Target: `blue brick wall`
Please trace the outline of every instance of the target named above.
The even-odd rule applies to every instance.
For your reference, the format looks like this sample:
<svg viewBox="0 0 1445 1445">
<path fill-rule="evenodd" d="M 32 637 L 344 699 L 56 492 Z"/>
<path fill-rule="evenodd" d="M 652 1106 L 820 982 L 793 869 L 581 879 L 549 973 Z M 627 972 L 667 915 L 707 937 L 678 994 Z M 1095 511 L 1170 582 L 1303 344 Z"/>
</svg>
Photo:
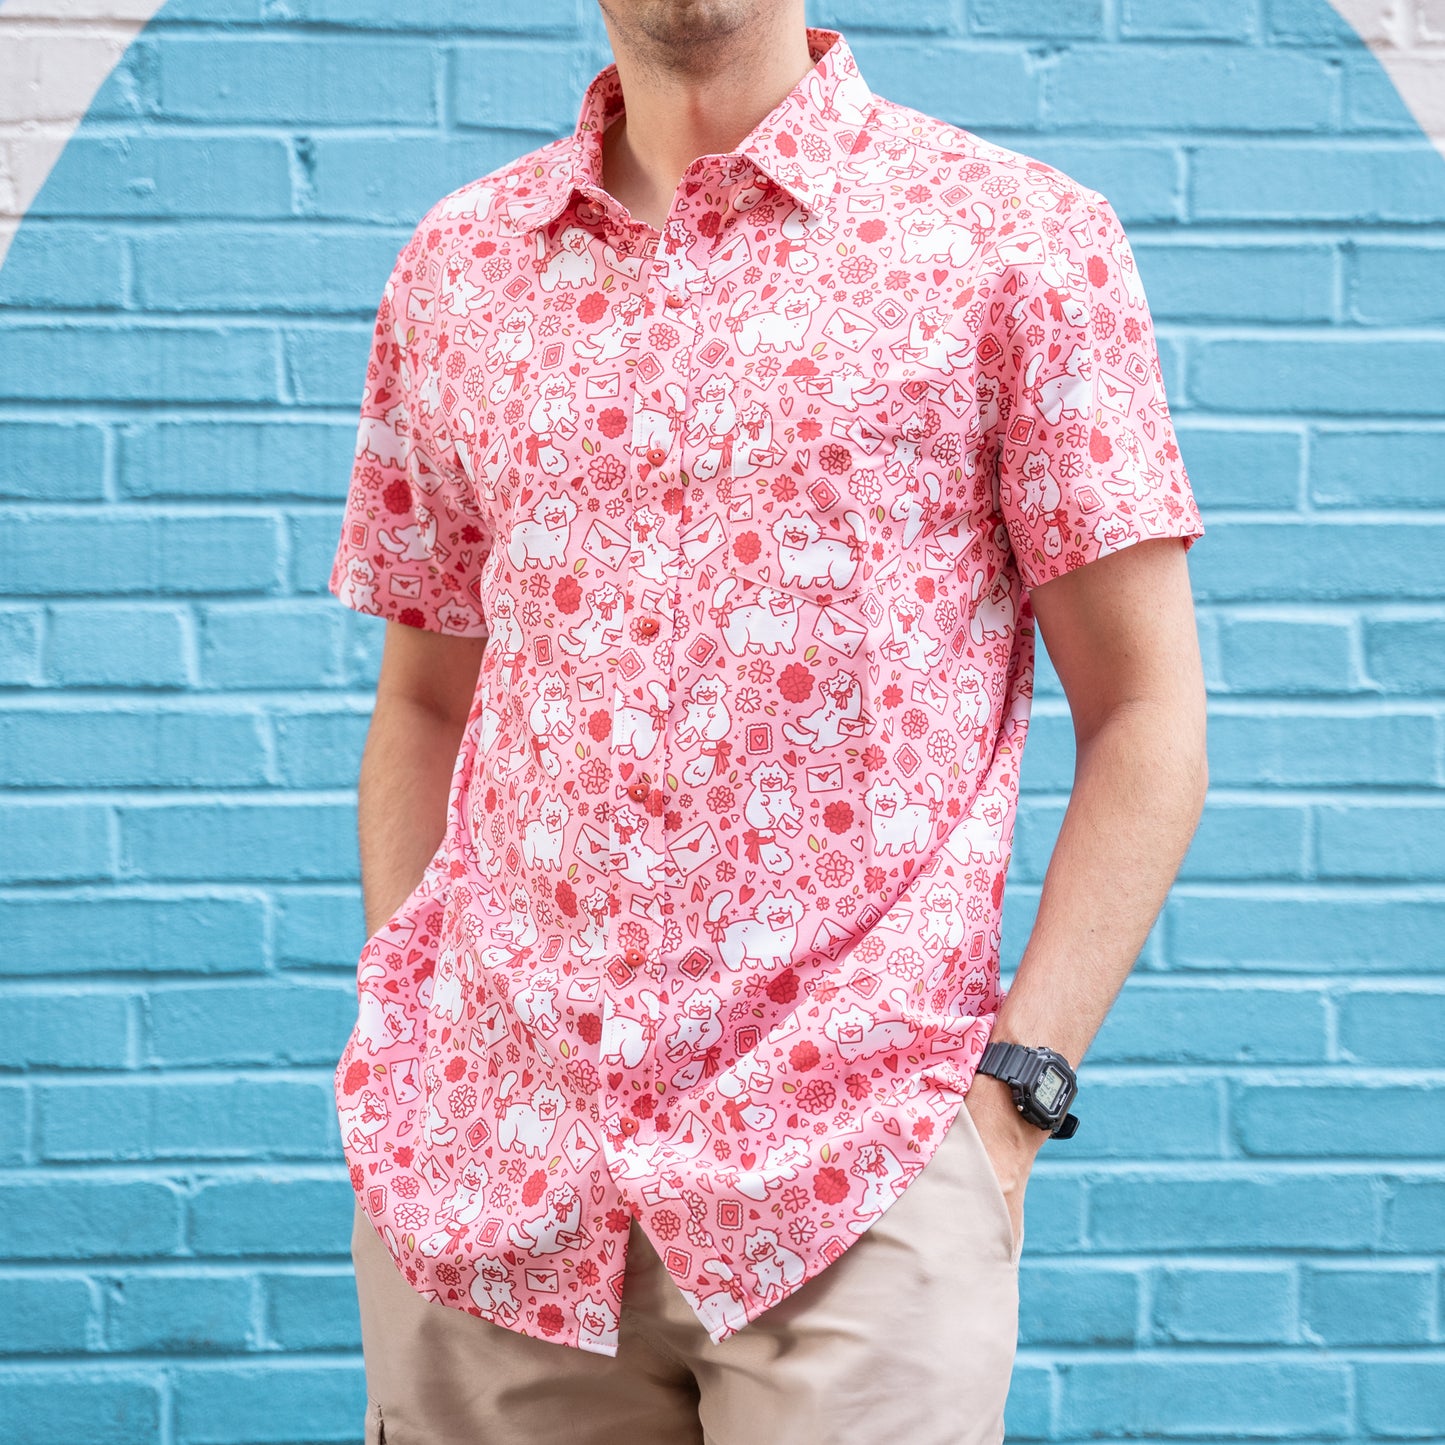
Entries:
<svg viewBox="0 0 1445 1445">
<path fill-rule="evenodd" d="M 358 1440 L 363 1383 L 348 1247 L 351 1201 L 329 1098 L 330 1069 L 350 1027 L 361 932 L 353 795 L 381 633 L 326 595 L 373 309 L 395 248 L 440 194 L 571 126 L 583 83 L 609 55 L 592 0 L 485 6 L 472 0 L 173 0 L 132 44 L 32 207 L 0 276 L 0 755 L 8 791 L 0 805 L 0 1413 L 7 1442 L 249 1445 Z M 1320 0 L 828 0 L 808 17 L 844 28 L 875 89 L 1057 164 L 1111 198 L 1129 228 L 1156 314 L 1182 446 L 1210 532 L 1190 558 L 1212 698 L 1210 803 L 1171 900 L 1084 1066 L 1080 1135 L 1044 1150 L 1030 1185 L 1011 1440 L 1445 1441 L 1445 166 L 1359 38 Z M 1071 782 L 1071 727 L 1044 655 L 1006 918 L 1006 970 L 1021 952 Z M 1427 40 L 1445 35 L 1435 0 L 1399 1 Z"/>
</svg>

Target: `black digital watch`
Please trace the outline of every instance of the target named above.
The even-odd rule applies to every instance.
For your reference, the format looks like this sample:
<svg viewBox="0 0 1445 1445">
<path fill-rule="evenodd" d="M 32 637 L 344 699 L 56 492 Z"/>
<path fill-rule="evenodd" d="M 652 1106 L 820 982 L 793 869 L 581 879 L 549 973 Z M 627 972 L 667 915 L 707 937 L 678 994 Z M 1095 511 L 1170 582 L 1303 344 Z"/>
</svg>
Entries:
<svg viewBox="0 0 1445 1445">
<path fill-rule="evenodd" d="M 1079 1120 L 1068 1110 L 1077 1092 L 1077 1075 L 1064 1057 L 1047 1046 L 1032 1046 L 990 1039 L 980 1059 L 977 1070 L 1001 1079 L 1009 1085 L 1018 1111 L 1027 1120 L 1058 1138 L 1069 1138 L 1075 1133 Z"/>
</svg>

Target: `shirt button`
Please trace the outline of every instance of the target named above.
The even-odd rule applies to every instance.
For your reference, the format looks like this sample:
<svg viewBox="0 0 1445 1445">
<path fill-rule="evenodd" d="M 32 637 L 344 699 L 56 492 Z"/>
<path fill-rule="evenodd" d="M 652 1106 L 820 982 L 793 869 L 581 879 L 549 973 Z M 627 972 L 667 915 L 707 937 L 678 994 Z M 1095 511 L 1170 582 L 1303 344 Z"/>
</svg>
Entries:
<svg viewBox="0 0 1445 1445">
<path fill-rule="evenodd" d="M 666 300 L 666 305 L 671 308 L 675 309 L 679 309 L 686 305 L 687 298 L 685 293 L 678 291 L 673 291 L 668 293 Z"/>
<path fill-rule="evenodd" d="M 647 783 L 638 781 L 629 785 L 626 791 L 629 799 L 635 803 L 641 804 L 645 802 L 648 796 L 649 789 Z"/>
<path fill-rule="evenodd" d="M 665 448 L 657 447 L 649 447 L 646 453 L 647 460 L 652 467 L 659 467 L 666 461 L 667 453 Z"/>
<path fill-rule="evenodd" d="M 656 617 L 642 617 L 636 623 L 638 635 L 645 640 L 656 636 L 660 628 L 660 623 Z"/>
</svg>

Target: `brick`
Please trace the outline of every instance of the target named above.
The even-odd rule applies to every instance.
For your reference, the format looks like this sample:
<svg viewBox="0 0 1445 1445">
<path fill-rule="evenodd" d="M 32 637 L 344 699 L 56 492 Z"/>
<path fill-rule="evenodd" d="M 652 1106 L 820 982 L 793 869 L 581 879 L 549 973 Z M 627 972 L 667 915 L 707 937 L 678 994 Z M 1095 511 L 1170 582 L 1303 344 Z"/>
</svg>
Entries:
<svg viewBox="0 0 1445 1445">
<path fill-rule="evenodd" d="M 326 228 L 205 224 L 148 231 L 132 241 L 137 301 L 151 311 L 267 311 L 356 314 L 371 324 L 391 266 L 407 237 L 389 228 Z"/>
<path fill-rule="evenodd" d="M 851 37 L 856 30 L 879 29 L 890 33 L 907 32 L 929 32 L 946 33 L 960 23 L 956 5 L 935 0 L 902 0 L 885 10 L 878 6 L 874 0 L 825 0 L 816 7 L 817 18 L 810 23 L 841 29 Z"/>
<path fill-rule="evenodd" d="M 1137 1336 L 1142 1284 L 1138 1270 L 1094 1261 L 1040 1262 L 1027 1258 L 1032 1216 L 1026 1225 L 1026 1258 L 1021 1264 L 1019 1286 L 1019 1343 L 1022 1348 L 1057 1345 L 1098 1346 L 1134 1344 Z"/>
<path fill-rule="evenodd" d="M 1240 1174 L 1216 1168 L 1192 1175 L 1148 1175 L 1136 1169 L 1129 1177 L 1093 1179 L 1089 1185 L 1089 1234 L 1092 1247 L 1110 1250 L 1224 1250 L 1232 1253 L 1254 1249 L 1345 1251 L 1362 1249 L 1374 1244 L 1374 1182 L 1363 1175 L 1330 1175 L 1315 1171 Z"/>
<path fill-rule="evenodd" d="M 87 1372 L 70 1368 L 62 1371 L 13 1368 L 0 1381 L 0 1417 L 18 1423 L 19 1428 L 6 1431 L 14 1445 L 56 1445 L 60 1442 L 162 1439 L 164 1405 L 160 1376 L 152 1372 L 133 1372 L 99 1367 Z"/>
<path fill-rule="evenodd" d="M 358 779 L 360 759 L 369 725 L 369 715 L 332 709 L 302 711 L 288 709 L 275 715 L 272 725 L 278 782 L 286 788 L 355 788 Z"/>
<path fill-rule="evenodd" d="M 971 33 L 983 35 L 1020 35 L 1065 38 L 1101 38 L 1104 31 L 1103 0 L 1039 0 L 1024 7 L 1008 0 L 967 0 L 968 23 Z"/>
<path fill-rule="evenodd" d="M 1293 973 L 1359 975 L 1437 972 L 1440 964 L 1440 939 L 1445 933 L 1445 905 L 1431 898 L 1404 898 L 1336 886 L 1327 890 L 1312 890 L 1293 896 L 1234 894 L 1195 896 L 1177 894 L 1167 906 L 1169 965 L 1174 968 L 1220 970 L 1247 974 L 1258 970 Z"/>
<path fill-rule="evenodd" d="M 0 715 L 0 748 L 11 760 L 8 770 L 11 783 L 29 786 L 104 787 L 217 787 L 257 785 L 267 780 L 264 720 L 252 713 L 209 708 L 187 711 L 147 707 L 125 712 L 104 712 L 86 705 L 71 709 L 29 709 Z"/>
<path fill-rule="evenodd" d="M 1396 880 L 1435 882 L 1445 880 L 1445 807 L 1338 803 L 1316 807 L 1318 872 L 1321 878 Z"/>
<path fill-rule="evenodd" d="M 51 1272 L 29 1272 L 0 1279 L 0 1349 L 7 1354 L 78 1354 L 89 1347 L 93 1304 L 90 1285 L 84 1278 Z M 0 1385 L 0 1402 L 5 1397 Z"/>
<path fill-rule="evenodd" d="M 1389 989 L 1381 985 L 1365 990 L 1352 990 L 1339 996 L 1336 1002 L 1340 1056 L 1348 1062 L 1370 1066 L 1421 1068 L 1445 1068 L 1445 994 L 1432 987 Z"/>
<path fill-rule="evenodd" d="M 1299 499 L 1303 469 L 1304 440 L 1303 431 L 1264 426 L 1242 420 L 1227 421 L 1176 417 L 1177 440 L 1193 487 L 1202 507 L 1279 509 L 1293 507 Z"/>
<path fill-rule="evenodd" d="M 1432 694 L 1440 692 L 1445 683 L 1445 619 L 1437 617 L 1411 618 L 1366 619 L 1364 626 L 1365 666 L 1368 676 L 1383 689 L 1398 695 Z"/>
<path fill-rule="evenodd" d="M 111 837 L 111 812 L 94 804 L 36 802 L 0 803 L 0 883 L 41 882 L 75 882 L 113 877 L 115 868 Z"/>
<path fill-rule="evenodd" d="M 209 1082 L 107 1080 L 93 1084 L 64 1083 L 37 1087 L 39 1152 L 46 1162 L 94 1162 L 180 1160 L 316 1159 L 330 1157 L 334 1110 L 330 1081 L 226 1079 Z"/>
<path fill-rule="evenodd" d="M 245 688 L 309 687 L 340 682 L 343 627 L 335 609 L 309 604 L 262 603 L 221 605 L 203 609 L 198 626 L 198 657 L 202 686 L 218 689 Z"/>
<path fill-rule="evenodd" d="M 30 1136 L 32 1131 L 30 1099 L 28 1091 L 23 1084 L 0 1084 L 0 1164 L 22 1165 L 32 1162 L 34 1151 Z"/>
<path fill-rule="evenodd" d="M 1445 1124 L 1441 1112 L 1443 1088 L 1425 1083 L 1384 1085 L 1361 1080 L 1338 1083 L 1294 1084 L 1275 1080 L 1261 1085 L 1243 1084 L 1236 1091 L 1233 1109 L 1235 1132 L 1242 1151 L 1255 1156 L 1294 1157 L 1434 1158 L 1445 1151 Z"/>
<path fill-rule="evenodd" d="M 13 894 L 6 899 L 6 947 L 0 951 L 0 975 L 50 978 L 74 973 L 180 972 L 201 974 L 253 972 L 263 965 L 265 954 L 265 908 L 255 899 L 190 897 L 154 898 L 68 896 L 62 891 L 52 891 L 29 897 Z"/>
<path fill-rule="evenodd" d="M 97 500 L 104 496 L 105 434 L 99 425 L 61 420 L 30 421 L 8 418 L 4 419 L 5 445 L 0 451 L 0 497 L 19 499 L 31 498 L 48 502 Z"/>
<path fill-rule="evenodd" d="M 1125 37 L 1158 38 L 1179 37 L 1245 40 L 1254 34 L 1258 23 L 1257 0 L 1123 0 L 1120 30 Z"/>
<path fill-rule="evenodd" d="M 328 881 L 354 876 L 357 864 L 354 809 L 349 806 L 280 802 L 274 804 L 126 805 L 118 809 L 122 866 L 127 876 L 151 879 L 191 879 Z"/>
<path fill-rule="evenodd" d="M 70 687 L 171 688 L 190 686 L 192 679 L 188 658 L 190 629 L 187 614 L 177 607 L 108 603 L 101 605 L 57 606 L 51 609 L 45 655 L 47 678 L 54 685 Z"/>
<path fill-rule="evenodd" d="M 20 226 L 0 268 L 0 308 L 55 307 L 70 310 L 120 307 L 125 301 L 123 248 L 120 236 L 96 227 L 32 218 Z"/>
<path fill-rule="evenodd" d="M 209 986 L 158 988 L 151 992 L 147 1005 L 148 1030 L 145 1053 L 147 1064 L 160 1067 L 215 1066 L 250 1064 L 335 1066 L 356 1016 L 357 1002 L 355 982 L 338 980 L 333 984 L 286 984 L 278 982 Z"/>
<path fill-rule="evenodd" d="M 1334 68 L 1324 60 L 1296 51 L 1195 45 L 1079 48 L 1061 53 L 1046 81 L 1045 112 L 1049 125 L 1062 127 L 1190 130 L 1225 128 L 1235 131 L 1262 131 L 1274 134 L 1328 130 L 1332 124 L 1339 84 Z"/>
<path fill-rule="evenodd" d="M 1183 160 L 1175 145 L 1157 142 L 1136 142 L 1126 139 L 1104 142 L 1042 132 L 1028 141 L 1028 153 L 1063 172 L 1076 182 L 1106 196 L 1125 227 L 1180 220 L 1183 210 Z"/>
<path fill-rule="evenodd" d="M 48 1178 L 0 1182 L 0 1200 L 6 1221 L 0 1255 L 7 1260 L 88 1260 L 96 1257 L 155 1258 L 174 1254 L 181 1247 L 181 1196 L 166 1184 L 134 1178 L 85 1181 L 54 1173 Z"/>
<path fill-rule="evenodd" d="M 125 41 L 95 28 L 32 29 L 6 23 L 0 48 L 0 124 L 10 124 L 64 121 L 86 112 L 93 98 L 88 77 L 107 74 L 124 55 Z"/>
<path fill-rule="evenodd" d="M 1350 131 L 1391 133 L 1413 136 L 1422 132 L 1435 138 L 1445 133 L 1445 100 L 1440 96 L 1438 55 L 1393 55 L 1388 72 L 1374 56 L 1353 57 L 1344 70 L 1345 98 L 1343 128 Z"/>
<path fill-rule="evenodd" d="M 354 973 L 358 954 L 366 938 L 360 889 L 354 884 L 346 889 L 321 888 L 282 892 L 276 902 L 275 937 L 275 962 L 278 967 L 344 966 L 349 981 Z"/>
<path fill-rule="evenodd" d="M 1392 1178 L 1386 1174 L 1383 1181 L 1385 1188 L 1384 1218 L 1380 1246 L 1382 1251 L 1437 1254 L 1445 1222 L 1445 1181 L 1437 1178 Z"/>
<path fill-rule="evenodd" d="M 908 97 L 907 104 L 946 122 L 978 131 L 986 127 L 1035 128 L 1039 119 L 1039 78 L 1024 48 L 1019 46 L 864 39 L 854 47 L 859 66 L 875 93 Z"/>
<path fill-rule="evenodd" d="M 1386 31 L 1381 25 L 1367 26 L 1362 36 L 1347 20 L 1330 5 L 1316 0 L 1265 0 L 1267 19 L 1267 31 L 1270 38 L 1288 43 L 1311 45 L 1344 45 L 1358 48 L 1361 38 L 1368 40 L 1385 37 Z M 1361 7 L 1356 3 L 1351 10 L 1358 13 Z"/>
<path fill-rule="evenodd" d="M 303 1365 L 291 1360 L 279 1360 L 272 1364 L 195 1366 L 178 1374 L 173 1389 L 177 1437 L 188 1445 L 233 1445 L 241 1439 L 249 1445 L 290 1445 L 297 1440 L 350 1440 L 356 1434 L 366 1407 L 365 1378 L 361 1362 Z"/>
<path fill-rule="evenodd" d="M 1336 252 L 1330 245 L 1157 244 L 1141 237 L 1132 243 L 1153 316 L 1159 320 L 1247 321 L 1252 323 L 1330 321 L 1334 314 Z"/>
<path fill-rule="evenodd" d="M 460 126 L 571 132 L 575 126 L 583 89 L 597 67 L 584 73 L 576 47 L 565 42 L 556 47 L 529 40 L 460 44 L 453 49 L 447 70 L 451 115 Z"/>
<path fill-rule="evenodd" d="M 1329 709 L 1324 703 L 1313 709 L 1292 714 L 1222 712 L 1210 720 L 1209 752 L 1211 783 L 1215 786 L 1341 786 L 1347 783 L 1427 785 L 1432 782 L 1433 752 L 1429 717 L 1380 710 L 1366 715 Z"/>
<path fill-rule="evenodd" d="M 1221 805 L 1208 809 L 1193 837 L 1179 876 L 1186 879 L 1243 879 L 1292 878 L 1298 876 L 1305 853 L 1306 810 L 1280 805 Z"/>
<path fill-rule="evenodd" d="M 1195 220 L 1241 220 L 1252 224 L 1273 220 L 1295 223 L 1333 220 L 1355 225 L 1392 222 L 1421 225 L 1445 220 L 1445 188 L 1440 183 L 1440 157 L 1426 141 L 1348 145 L 1341 143 L 1240 143 L 1201 141 L 1192 153 L 1191 214 Z"/>
<path fill-rule="evenodd" d="M 1319 428 L 1310 438 L 1309 497 L 1316 506 L 1433 507 L 1439 504 L 1439 478 L 1445 470 L 1445 429 L 1372 427 L 1365 429 L 1332 426 Z"/>
<path fill-rule="evenodd" d="M 1445 1412 L 1445 1363 L 1438 1358 L 1423 1358 L 1415 1360 L 1388 1360 L 1367 1358 L 1357 1365 L 1361 1421 L 1372 1436 L 1421 1439 L 1438 1435 Z"/>
<path fill-rule="evenodd" d="M 119 475 L 121 492 L 128 497 L 206 496 L 269 498 L 343 499 L 347 487 L 357 432 L 356 423 L 282 418 L 231 422 L 204 415 L 129 427 L 121 436 Z M 360 405 L 362 372 L 357 373 L 356 404 Z"/>
<path fill-rule="evenodd" d="M 42 616 L 38 608 L 0 607 L 0 685 L 19 687 L 39 686 L 43 679 L 42 648 Z"/>
<path fill-rule="evenodd" d="M 1430 1342 L 1435 1271 L 1428 1264 L 1393 1267 L 1323 1264 L 1304 1267 L 1300 1289 L 1301 1328 L 1305 1339 L 1314 1344 L 1332 1347 L 1426 1344 Z"/>
<path fill-rule="evenodd" d="M 1220 1092 L 1213 1082 L 1155 1081 L 1128 1080 L 1121 1082 L 1091 1077 L 1087 1080 L 1091 1127 L 1078 1135 L 1078 1149 L 1071 1152 L 1071 1159 L 1149 1159 L 1210 1157 L 1218 1154 L 1223 1132 L 1223 1113 Z"/>
<path fill-rule="evenodd" d="M 104 1340 L 109 1349 L 124 1352 L 169 1352 L 187 1354 L 206 1352 L 244 1352 L 254 1346 L 254 1327 L 251 1321 L 253 1286 L 249 1278 L 188 1271 L 154 1275 L 132 1272 L 118 1273 L 108 1281 Z"/>
<path fill-rule="evenodd" d="M 212 37 L 170 34 L 149 41 L 155 72 L 155 114 L 160 121 L 192 120 L 208 123 L 275 123 L 291 126 L 326 125 L 430 125 L 436 121 L 436 46 L 429 41 L 293 35 L 282 38 L 228 38 L 224 45 L 225 66 L 212 63 L 219 49 Z"/>
<path fill-rule="evenodd" d="M 266 21 L 279 27 L 289 23 L 372 29 L 416 29 L 447 35 L 456 31 L 544 34 L 567 34 L 577 30 L 578 14 L 575 0 L 533 0 L 524 7 L 499 6 L 479 7 L 467 0 L 431 0 L 423 13 L 397 6 L 387 0 L 261 0 Z"/>
<path fill-rule="evenodd" d="M 114 1069 L 130 1066 L 129 1026 L 132 1002 L 125 996 L 101 991 L 89 985 L 79 989 L 4 994 L 5 1029 L 0 1032 L 0 1067 L 11 1069 L 47 1068 Z"/>
<path fill-rule="evenodd" d="M 141 402 L 153 401 L 258 402 L 279 401 L 279 344 L 275 333 L 264 327 L 228 327 L 199 324 L 154 326 L 132 322 L 81 325 L 21 322 L 0 326 L 0 399 Z"/>
<path fill-rule="evenodd" d="M 304 406 L 329 406 L 353 409 L 359 404 L 359 391 L 366 375 L 368 352 L 373 329 L 369 323 L 297 325 L 288 325 L 283 339 L 287 370 L 297 403 Z"/>
<path fill-rule="evenodd" d="M 1275 617 L 1256 615 L 1220 618 L 1218 634 L 1223 666 L 1222 681 L 1231 693 L 1252 693 L 1310 695 L 1351 692 L 1360 689 L 1364 681 L 1358 676 L 1355 660 L 1354 628 L 1348 621 L 1320 620 L 1294 615 Z"/>
<path fill-rule="evenodd" d="M 1416 326 L 1445 321 L 1445 246 L 1411 246 L 1363 244 L 1352 248 L 1347 304 L 1351 320 L 1371 324 Z"/>
<path fill-rule="evenodd" d="M 0 511 L 0 527 L 10 532 L 6 567 L 0 575 L 0 590 L 24 595 L 65 594 L 160 594 L 260 592 L 273 588 L 279 563 L 277 530 L 271 516 L 244 511 L 180 512 L 170 515 L 157 511 L 30 509 L 13 508 Z"/>
<path fill-rule="evenodd" d="M 1156 1343 L 1187 1344 L 1289 1344 L 1296 1338 L 1295 1274 L 1288 1264 L 1205 1266 L 1181 1265 L 1159 1269 L 1154 1285 L 1152 1327 Z"/>
<path fill-rule="evenodd" d="M 311 1350 L 343 1350 L 355 1353 L 361 1348 L 359 1305 L 354 1270 L 349 1266 L 344 1271 L 330 1272 L 310 1271 L 295 1274 L 269 1273 L 259 1277 L 265 1301 L 266 1339 L 286 1353 Z"/>
<path fill-rule="evenodd" d="M 312 511 L 294 512 L 288 519 L 288 552 L 292 568 L 286 582 L 288 591 L 298 596 L 313 596 L 322 600 L 325 606 L 352 611 L 327 597 L 327 584 L 342 525 L 343 509 L 339 503 L 327 512 Z M 376 625 L 378 620 L 352 612 L 358 622 L 346 625 L 384 633 L 385 629 Z M 365 363 L 360 361 L 356 375 L 361 375 Z"/>
<path fill-rule="evenodd" d="M 343 1172 L 331 1179 L 295 1178 L 285 1174 L 242 1177 L 209 1177 L 198 1184 L 188 1201 L 187 1239 L 196 1255 L 224 1260 L 252 1255 L 348 1258 L 356 1199 Z"/>
<path fill-rule="evenodd" d="M 1314 989 L 1256 984 L 1203 987 L 1174 980 L 1149 979 L 1135 973 L 1126 983 L 1089 1048 L 1090 1062 L 1170 1065 L 1317 1062 L 1327 1057 L 1327 1017 L 1324 997 Z"/>
</svg>

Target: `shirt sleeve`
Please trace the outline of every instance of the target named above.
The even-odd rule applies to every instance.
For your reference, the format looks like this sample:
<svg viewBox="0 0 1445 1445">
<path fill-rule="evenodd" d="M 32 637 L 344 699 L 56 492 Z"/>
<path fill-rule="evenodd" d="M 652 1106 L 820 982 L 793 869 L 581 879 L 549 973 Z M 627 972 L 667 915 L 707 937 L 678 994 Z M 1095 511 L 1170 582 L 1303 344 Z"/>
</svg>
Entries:
<svg viewBox="0 0 1445 1445">
<path fill-rule="evenodd" d="M 1165 396 L 1153 322 L 1128 239 L 1111 205 L 1095 192 L 1089 192 L 1063 223 L 1004 241 L 1001 307 L 1004 329 L 997 462 L 998 501 L 1021 576 L 1029 589 L 1145 538 L 1183 537 L 1186 552 L 1205 531 L 1183 462 Z"/>
<path fill-rule="evenodd" d="M 351 476 L 339 540 L 327 588 L 350 609 L 407 625 L 459 636 L 486 636 L 487 629 L 479 583 L 492 540 L 456 447 L 446 433 L 441 403 L 445 362 L 445 340 L 436 324 L 441 265 L 427 241 L 429 222 L 425 219 L 398 255 L 380 300 L 372 335 Z"/>
</svg>

